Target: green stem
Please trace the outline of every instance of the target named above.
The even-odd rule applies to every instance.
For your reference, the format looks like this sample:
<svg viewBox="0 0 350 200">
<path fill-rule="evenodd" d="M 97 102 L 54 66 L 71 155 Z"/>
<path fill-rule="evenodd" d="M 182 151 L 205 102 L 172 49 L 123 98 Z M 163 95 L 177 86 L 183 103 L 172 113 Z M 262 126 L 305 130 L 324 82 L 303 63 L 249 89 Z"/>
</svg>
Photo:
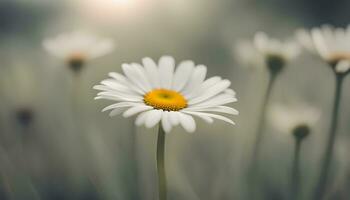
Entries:
<svg viewBox="0 0 350 200">
<path fill-rule="evenodd" d="M 300 187 L 300 157 L 301 145 L 302 139 L 296 138 L 295 141 L 295 146 L 293 162 L 291 177 L 290 200 L 295 200 L 299 199 Z"/>
<path fill-rule="evenodd" d="M 260 152 L 262 140 L 263 140 L 265 125 L 265 118 L 267 107 L 271 94 L 273 86 L 277 76 L 277 74 L 275 73 L 270 72 L 270 76 L 266 92 L 264 97 L 263 100 L 262 106 L 259 118 L 258 117 L 259 120 L 256 132 L 256 138 L 253 151 L 252 160 L 252 164 L 255 165 L 257 161 L 258 153 Z"/>
<path fill-rule="evenodd" d="M 138 188 L 133 187 L 133 185 L 139 185 L 138 184 L 138 172 L 137 165 L 138 167 L 137 148 L 137 144 L 136 146 L 137 140 L 137 129 L 132 120 L 131 126 L 130 143 L 130 153 L 133 158 L 134 159 L 131 159 L 128 167 L 129 171 L 128 177 L 132 177 L 132 181 L 131 183 L 132 185 L 128 185 L 127 187 L 129 190 L 130 198 L 134 200 L 139 199 L 141 198 L 139 192 Z"/>
<path fill-rule="evenodd" d="M 253 150 L 251 160 L 248 166 L 248 183 L 250 190 L 248 194 L 248 198 L 251 199 L 257 199 L 257 196 L 259 196 L 258 181 L 258 168 L 259 170 L 258 163 L 258 159 L 261 148 L 265 126 L 265 118 L 267 107 L 271 94 L 274 83 L 278 74 L 272 71 L 270 71 L 270 77 L 268 83 L 266 92 L 263 99 L 260 115 L 258 119 L 259 120 L 256 132 L 256 136 L 255 143 L 253 147 Z"/>
<path fill-rule="evenodd" d="M 323 198 L 325 190 L 326 190 L 327 186 L 328 179 L 330 166 L 336 137 L 337 129 L 337 125 L 339 113 L 339 108 L 341 96 L 341 92 L 344 76 L 345 75 L 340 74 L 336 74 L 335 95 L 333 106 L 332 116 L 328 139 L 326 148 L 322 162 L 319 180 L 316 187 L 314 197 L 315 200 L 319 200 Z"/>
<path fill-rule="evenodd" d="M 159 126 L 158 138 L 157 143 L 157 158 L 156 156 L 157 164 L 158 179 L 159 193 L 159 200 L 166 200 L 167 198 L 167 184 L 166 180 L 165 161 L 165 155 L 164 157 L 165 151 L 165 134 L 164 130 L 160 124 Z"/>
</svg>

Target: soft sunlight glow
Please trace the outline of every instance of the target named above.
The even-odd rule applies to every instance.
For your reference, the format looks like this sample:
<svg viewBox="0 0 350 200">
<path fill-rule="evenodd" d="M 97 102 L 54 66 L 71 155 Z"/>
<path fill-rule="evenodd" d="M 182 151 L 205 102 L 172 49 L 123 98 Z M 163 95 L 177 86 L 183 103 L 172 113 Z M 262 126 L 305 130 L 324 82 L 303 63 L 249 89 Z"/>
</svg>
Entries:
<svg viewBox="0 0 350 200">
<path fill-rule="evenodd" d="M 132 2 L 132 0 L 111 0 L 112 2 L 118 5 L 124 6 Z"/>
<path fill-rule="evenodd" d="M 79 8 L 82 9 L 83 14 L 90 19 L 99 23 L 114 23 L 118 21 L 122 21 L 125 22 L 131 20 L 135 17 L 139 16 L 140 12 L 144 10 L 148 6 L 147 2 L 150 0 L 85 0 L 83 1 L 81 0 Z"/>
</svg>

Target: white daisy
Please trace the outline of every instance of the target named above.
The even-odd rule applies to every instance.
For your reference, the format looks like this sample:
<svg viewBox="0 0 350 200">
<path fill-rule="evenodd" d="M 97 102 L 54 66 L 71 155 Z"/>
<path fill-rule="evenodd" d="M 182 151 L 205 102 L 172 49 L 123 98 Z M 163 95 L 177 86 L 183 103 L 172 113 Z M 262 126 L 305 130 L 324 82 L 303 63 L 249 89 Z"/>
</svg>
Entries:
<svg viewBox="0 0 350 200">
<path fill-rule="evenodd" d="M 235 56 L 240 64 L 255 68 L 259 66 L 264 66 L 265 62 L 264 61 L 264 56 L 261 55 L 257 50 L 254 45 L 252 41 L 246 40 L 240 40 L 235 44 L 233 52 Z"/>
<path fill-rule="evenodd" d="M 277 104 L 272 107 L 269 114 L 269 119 L 271 123 L 278 131 L 286 133 L 291 133 L 298 137 L 303 137 L 307 136 L 314 125 L 320 118 L 321 112 L 317 109 L 313 107 L 306 105 L 301 104 L 297 105 L 287 105 Z"/>
<path fill-rule="evenodd" d="M 256 48 L 260 53 L 266 57 L 271 56 L 276 56 L 281 57 L 286 61 L 292 60 L 293 59 L 300 54 L 300 48 L 298 44 L 294 41 L 290 39 L 289 39 L 285 41 L 281 41 L 273 38 L 269 38 L 266 34 L 262 32 L 257 32 L 254 38 L 254 44 Z"/>
<path fill-rule="evenodd" d="M 339 28 L 335 28 L 325 25 L 319 28 L 314 28 L 308 31 L 301 29 L 296 32 L 296 36 L 302 46 L 311 52 L 321 57 L 325 61 L 330 64 L 337 73 L 344 73 L 349 72 L 350 66 L 350 25 L 347 29 Z"/>
<path fill-rule="evenodd" d="M 270 70 L 277 71 L 281 70 L 284 65 L 288 62 L 293 59 L 300 54 L 300 49 L 299 45 L 295 42 L 291 40 L 284 41 L 280 41 L 276 39 L 270 38 L 263 32 L 256 33 L 252 42 L 246 41 L 242 41 L 237 44 L 236 50 L 236 54 L 241 61 L 248 64 L 263 65 L 267 66 Z"/>
<path fill-rule="evenodd" d="M 74 70 L 78 70 L 88 61 L 96 58 L 101 57 L 113 51 L 115 46 L 113 40 L 109 38 L 102 38 L 94 35 L 87 32 L 79 31 L 73 31 L 75 32 L 64 33 L 57 36 L 53 38 L 43 40 L 43 47 L 49 52 L 55 56 L 59 58 L 64 60 Z"/>
<path fill-rule="evenodd" d="M 158 65 L 151 58 L 145 58 L 141 61 L 143 65 L 137 63 L 123 64 L 122 68 L 125 75 L 114 72 L 109 73 L 110 78 L 102 81 L 101 84 L 93 87 L 97 90 L 102 90 L 94 99 L 106 99 L 118 102 L 103 109 L 103 111 L 112 110 L 109 115 L 112 116 L 122 113 L 124 117 L 129 117 L 137 114 L 135 125 L 144 125 L 149 128 L 161 123 L 165 132 L 170 132 L 174 126 L 181 125 L 188 132 L 194 132 L 196 127 L 193 116 L 200 118 L 208 123 L 212 123 L 214 119 L 222 120 L 231 124 L 235 124 L 232 120 L 219 114 L 224 114 L 237 115 L 239 111 L 224 105 L 237 101 L 234 90 L 229 89 L 231 81 L 215 76 L 205 80 L 207 69 L 204 65 L 195 65 L 194 62 L 189 60 L 179 63 L 176 69 L 174 58 L 169 56 L 164 56 L 159 59 Z"/>
</svg>

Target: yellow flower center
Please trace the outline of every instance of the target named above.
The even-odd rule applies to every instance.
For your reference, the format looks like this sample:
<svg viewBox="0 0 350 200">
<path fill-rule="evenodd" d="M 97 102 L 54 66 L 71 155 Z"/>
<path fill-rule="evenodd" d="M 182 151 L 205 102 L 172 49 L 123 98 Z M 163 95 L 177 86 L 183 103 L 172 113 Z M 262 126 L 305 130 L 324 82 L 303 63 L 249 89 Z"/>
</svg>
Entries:
<svg viewBox="0 0 350 200">
<path fill-rule="evenodd" d="M 187 102 L 183 95 L 178 92 L 172 90 L 162 89 L 155 89 L 151 91 L 144 95 L 144 100 L 145 104 L 146 104 L 153 107 L 153 108 L 158 109 L 169 111 L 178 111 L 182 109 L 187 107 Z"/>
</svg>

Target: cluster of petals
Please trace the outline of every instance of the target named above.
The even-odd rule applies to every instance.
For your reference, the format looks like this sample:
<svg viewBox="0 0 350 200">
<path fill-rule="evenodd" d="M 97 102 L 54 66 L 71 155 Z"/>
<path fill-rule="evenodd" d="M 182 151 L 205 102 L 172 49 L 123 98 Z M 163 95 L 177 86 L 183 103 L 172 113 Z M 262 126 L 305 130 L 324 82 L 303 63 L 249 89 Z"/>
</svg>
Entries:
<svg viewBox="0 0 350 200">
<path fill-rule="evenodd" d="M 158 63 L 147 57 L 142 59 L 142 64 L 134 63 L 122 65 L 123 74 L 115 72 L 109 73 L 110 78 L 101 81 L 100 85 L 94 86 L 94 89 L 102 91 L 97 94 L 96 99 L 107 99 L 117 102 L 103 109 L 103 111 L 111 110 L 110 115 L 113 116 L 121 113 L 125 118 L 137 115 L 135 125 L 144 125 L 149 128 L 153 127 L 160 122 L 166 133 L 170 132 L 174 126 L 180 125 L 188 132 L 194 132 L 196 128 L 196 123 L 193 117 L 197 117 L 211 124 L 215 118 L 233 124 L 235 123 L 225 115 L 237 115 L 238 111 L 226 105 L 237 101 L 234 90 L 229 89 L 231 83 L 229 80 L 216 76 L 206 79 L 207 67 L 203 65 L 197 65 L 192 61 L 188 60 L 180 62 L 177 66 L 173 57 L 169 56 L 164 56 L 160 58 Z M 150 105 L 145 102 L 145 96 L 151 92 L 159 89 L 172 91 L 182 96 L 186 101 L 186 106 L 177 110 L 164 110 Z"/>
<path fill-rule="evenodd" d="M 271 108 L 268 116 L 271 123 L 278 131 L 285 133 L 292 133 L 294 129 L 300 126 L 306 126 L 312 128 L 319 119 L 321 115 L 320 110 L 316 108 L 305 104 L 300 103 L 296 104 L 287 104 L 289 105 L 281 104 L 276 104 Z"/>
<path fill-rule="evenodd" d="M 300 43 L 305 48 L 315 55 L 317 55 L 327 62 L 333 65 L 336 72 L 339 73 L 344 73 L 349 71 L 350 67 L 350 26 L 347 28 L 334 28 L 328 25 L 324 25 L 318 28 L 313 28 L 309 31 L 301 29 L 297 31 L 296 35 Z"/>
<path fill-rule="evenodd" d="M 80 31 L 76 31 L 59 34 L 59 35 L 52 38 L 45 39 L 43 42 L 43 47 L 49 52 L 53 55 L 59 58 L 64 60 L 68 60 L 75 57 L 79 57 L 85 61 L 101 57 L 107 54 L 112 52 L 114 50 L 115 46 L 113 39 L 100 37 L 88 32 L 78 30 Z"/>
<path fill-rule="evenodd" d="M 301 53 L 301 49 L 299 44 L 295 40 L 291 39 L 286 39 L 288 40 L 283 41 L 273 38 L 268 37 L 266 33 L 262 32 L 257 32 L 252 41 L 246 40 L 242 40 L 238 41 L 235 47 L 235 54 L 238 60 L 243 64 L 247 65 L 260 66 L 264 66 L 267 59 L 272 56 L 278 57 L 285 62 L 288 62 L 297 57 Z"/>
</svg>

